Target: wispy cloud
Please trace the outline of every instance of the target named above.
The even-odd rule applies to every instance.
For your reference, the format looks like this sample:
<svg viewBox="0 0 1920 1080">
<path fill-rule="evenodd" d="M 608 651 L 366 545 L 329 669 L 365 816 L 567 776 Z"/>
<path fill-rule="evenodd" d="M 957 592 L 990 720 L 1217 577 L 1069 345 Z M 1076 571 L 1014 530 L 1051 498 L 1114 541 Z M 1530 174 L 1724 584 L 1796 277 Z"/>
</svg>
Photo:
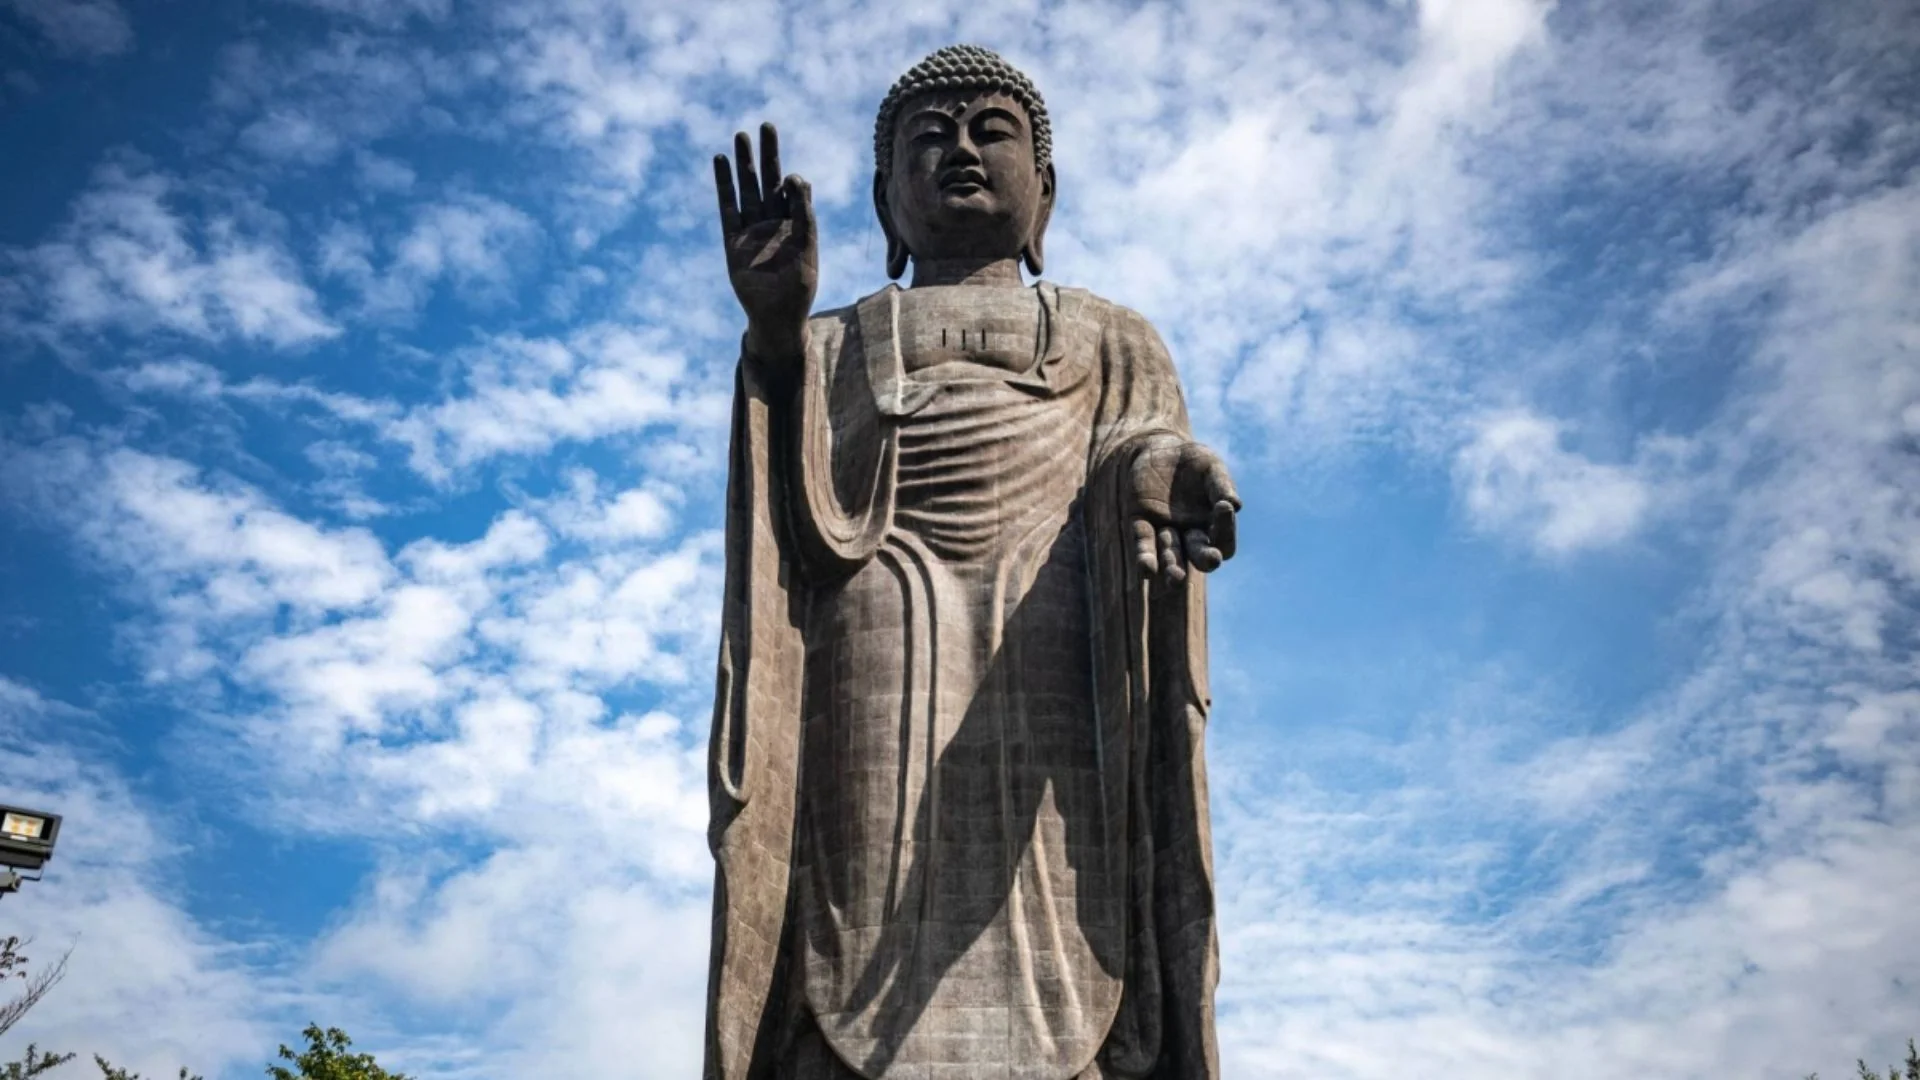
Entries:
<svg viewBox="0 0 1920 1080">
<path fill-rule="evenodd" d="M 567 340 L 504 338 L 476 349 L 463 367 L 460 390 L 447 398 L 415 408 L 389 426 L 388 436 L 410 447 L 412 467 L 431 480 L 445 481 L 454 471 L 502 454 L 538 454 L 560 443 L 684 426 L 711 433 L 724 424 L 725 401 L 713 387 L 711 373 L 689 373 L 687 360 L 659 334 L 607 325 L 583 328 Z"/>
<path fill-rule="evenodd" d="M 1619 542 L 1631 535 L 1641 523 L 1651 501 L 1647 483 L 1624 467 L 1593 462 L 1564 447 L 1559 425 L 1529 412 L 1506 412 L 1483 418 L 1455 461 L 1466 510 L 1473 521 L 1482 528 L 1513 532 L 1546 554 L 1558 555 Z"/>
<path fill-rule="evenodd" d="M 225 49 L 212 88 L 212 106 L 207 119 L 256 160 L 278 169 L 299 170 L 327 165 L 349 151 L 370 152 L 373 141 L 408 127 L 442 131 L 459 128 L 460 120 L 446 109 L 473 83 L 469 70 L 429 48 L 380 34 L 349 30 L 328 36 L 322 44 L 281 42 L 270 38 L 246 38 Z M 396 16 L 406 15 L 408 4 L 378 5 Z"/>
<path fill-rule="evenodd" d="M 59 53 L 90 58 L 108 57 L 128 52 L 134 45 L 133 28 L 124 8 L 113 0 L 5 0 L 4 9 L 14 17 L 32 27 Z"/>
<path fill-rule="evenodd" d="M 0 312 L 15 331 L 54 335 L 77 331 L 170 332 L 211 342 L 232 338 L 286 348 L 306 345 L 334 336 L 340 329 L 327 318 L 295 262 L 272 236 L 253 235 L 241 221 L 221 213 L 193 223 L 168 204 L 178 195 L 176 183 L 164 175 L 120 165 L 103 166 L 91 187 L 75 201 L 71 217 L 47 242 L 3 253 L 14 283 L 0 294 Z"/>
<path fill-rule="evenodd" d="M 541 233 L 536 223 L 524 213 L 500 201 L 482 196 L 467 195 L 417 208 L 407 231 L 393 240 L 381 266 L 375 264 L 382 256 L 371 237 L 361 228 L 339 223 L 321 239 L 319 262 L 320 273 L 344 281 L 360 295 L 364 314 L 373 317 L 415 314 L 438 283 L 447 282 L 472 302 L 509 302 L 517 264 L 525 264 Z"/>
</svg>

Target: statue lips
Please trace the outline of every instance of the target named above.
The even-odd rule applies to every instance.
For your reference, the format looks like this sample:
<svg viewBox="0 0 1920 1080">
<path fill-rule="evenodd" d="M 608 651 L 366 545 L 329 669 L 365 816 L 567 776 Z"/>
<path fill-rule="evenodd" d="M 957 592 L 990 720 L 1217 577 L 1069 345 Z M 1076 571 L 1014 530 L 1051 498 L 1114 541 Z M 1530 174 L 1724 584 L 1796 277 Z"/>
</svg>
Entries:
<svg viewBox="0 0 1920 1080">
<path fill-rule="evenodd" d="M 944 171 L 939 178 L 939 187 L 942 193 L 950 193 L 964 196 L 991 187 L 985 172 L 975 167 L 960 167 Z"/>
</svg>

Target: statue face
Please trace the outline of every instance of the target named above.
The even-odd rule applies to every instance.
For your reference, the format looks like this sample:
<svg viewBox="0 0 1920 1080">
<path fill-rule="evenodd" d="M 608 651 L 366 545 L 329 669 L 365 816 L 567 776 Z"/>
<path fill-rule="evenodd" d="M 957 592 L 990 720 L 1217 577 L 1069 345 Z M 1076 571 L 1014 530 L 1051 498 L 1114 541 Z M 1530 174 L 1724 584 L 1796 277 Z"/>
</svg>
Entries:
<svg viewBox="0 0 1920 1080">
<path fill-rule="evenodd" d="M 896 123 L 892 167 L 885 194 L 886 210 L 898 235 L 916 259 L 1017 257 L 1032 237 L 1052 196 L 1052 179 L 1037 169 L 1029 120 L 1018 100 L 997 92 L 960 90 L 928 92 L 907 102 Z"/>
</svg>

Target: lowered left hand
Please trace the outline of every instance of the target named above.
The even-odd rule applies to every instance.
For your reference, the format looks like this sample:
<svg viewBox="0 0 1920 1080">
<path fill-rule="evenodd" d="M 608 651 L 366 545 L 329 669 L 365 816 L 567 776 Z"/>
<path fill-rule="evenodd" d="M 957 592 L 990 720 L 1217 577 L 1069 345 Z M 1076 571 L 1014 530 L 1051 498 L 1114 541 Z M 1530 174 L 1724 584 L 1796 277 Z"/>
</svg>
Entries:
<svg viewBox="0 0 1920 1080">
<path fill-rule="evenodd" d="M 1204 445 L 1172 435 L 1159 435 L 1135 452 L 1128 477 L 1128 515 L 1135 543 L 1136 562 L 1144 578 L 1159 575 L 1168 585 L 1184 582 L 1189 568 L 1209 573 L 1236 552 L 1236 515 L 1242 505 L 1223 460 Z"/>
</svg>

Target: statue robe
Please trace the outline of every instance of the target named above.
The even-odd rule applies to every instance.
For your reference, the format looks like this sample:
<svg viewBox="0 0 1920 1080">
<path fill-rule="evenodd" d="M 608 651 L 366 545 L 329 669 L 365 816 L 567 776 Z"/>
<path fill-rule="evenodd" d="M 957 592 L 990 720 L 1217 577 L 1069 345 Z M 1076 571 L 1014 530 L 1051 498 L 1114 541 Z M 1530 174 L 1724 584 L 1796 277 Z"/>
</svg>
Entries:
<svg viewBox="0 0 1920 1080">
<path fill-rule="evenodd" d="M 1206 708 L 1204 579 L 1169 588 L 1141 579 L 1121 496 L 1132 454 L 1150 437 L 1191 437 L 1174 370 L 1159 338 L 1139 315 L 1084 292 L 1040 284 L 1036 357 L 1020 372 L 953 363 L 912 375 L 902 361 L 897 288 L 814 318 L 798 385 L 776 394 L 747 361 L 738 370 L 728 490 L 725 604 L 710 762 L 711 842 L 717 862 L 705 1073 L 715 1080 L 774 1078 L 802 1029 L 823 1040 L 850 1072 L 876 1080 L 919 1078 L 1217 1077 L 1211 1001 L 1218 968 L 1202 739 Z"/>
</svg>

